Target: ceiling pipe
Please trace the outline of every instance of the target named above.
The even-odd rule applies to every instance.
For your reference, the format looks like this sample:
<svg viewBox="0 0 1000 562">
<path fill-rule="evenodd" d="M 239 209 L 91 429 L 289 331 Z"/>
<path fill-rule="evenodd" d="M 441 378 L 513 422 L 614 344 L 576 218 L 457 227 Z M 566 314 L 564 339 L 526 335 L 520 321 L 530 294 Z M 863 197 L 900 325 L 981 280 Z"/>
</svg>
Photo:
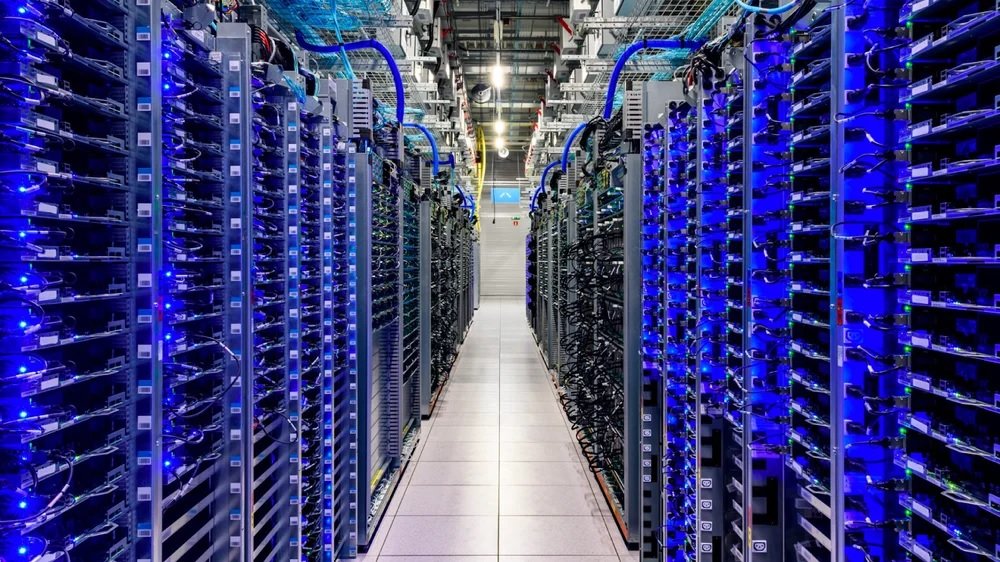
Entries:
<svg viewBox="0 0 1000 562">
<path fill-rule="evenodd" d="M 374 50 L 381 54 L 385 60 L 392 74 L 395 88 L 396 100 L 396 122 L 403 125 L 405 110 L 405 93 L 401 74 L 392 53 L 382 44 L 375 40 L 368 39 L 355 42 L 336 45 L 323 45 L 308 43 L 301 31 L 295 30 L 295 37 L 299 46 L 308 51 L 329 54 L 336 54 L 358 50 Z"/>
<path fill-rule="evenodd" d="M 586 121 L 577 125 L 568 138 L 563 148 L 561 163 L 561 172 L 566 174 L 568 166 L 569 154 L 571 148 L 575 141 L 577 136 L 586 128 L 588 124 Z"/>
<path fill-rule="evenodd" d="M 422 124 L 414 123 L 403 123 L 403 127 L 414 128 L 419 130 L 423 134 L 430 144 L 432 153 L 432 172 L 435 180 L 439 174 L 439 157 L 438 148 L 435 137 L 429 129 Z"/>
<path fill-rule="evenodd" d="M 644 49 L 697 49 L 703 45 L 705 41 L 686 40 L 681 38 L 679 39 L 650 40 L 644 39 L 629 45 L 617 60 L 614 68 L 610 76 L 603 115 L 604 120 L 610 119 L 613 109 L 618 79 L 625 65 L 632 56 Z"/>
<path fill-rule="evenodd" d="M 530 211 L 535 211 L 537 206 L 537 199 L 541 193 L 545 191 L 545 187 L 546 179 L 550 171 L 555 167 L 560 164 L 560 160 L 556 160 L 547 165 L 542 174 L 540 184 L 535 190 L 531 199 L 530 206 Z"/>
</svg>

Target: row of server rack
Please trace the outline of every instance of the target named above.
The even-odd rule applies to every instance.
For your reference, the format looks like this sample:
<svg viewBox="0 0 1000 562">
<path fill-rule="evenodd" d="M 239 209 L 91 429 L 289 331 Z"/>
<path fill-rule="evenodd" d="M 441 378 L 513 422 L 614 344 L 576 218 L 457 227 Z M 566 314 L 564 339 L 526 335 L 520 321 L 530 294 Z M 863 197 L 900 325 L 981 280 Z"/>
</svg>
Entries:
<svg viewBox="0 0 1000 562">
<path fill-rule="evenodd" d="M 783 14 L 752 13 L 694 55 L 682 81 L 644 83 L 626 91 L 620 114 L 588 125 L 566 177 L 554 178 L 534 216 L 528 241 L 527 314 L 543 353 L 560 386 L 566 411 L 626 538 L 650 561 L 973 562 L 1000 561 L 1000 233 L 1000 112 L 1000 6 L 993 0 L 849 1 L 832 3 L 801 2 Z"/>
<path fill-rule="evenodd" d="M 463 339 L 476 302 L 474 277 L 478 234 L 462 199 L 453 197 L 450 176 L 431 177 L 427 161 L 407 145 L 398 124 L 385 121 L 364 82 L 323 77 L 269 22 L 261 6 L 217 12 L 211 3 L 158 0 L 1 0 L 0 5 L 0 422 L 0 560 L 33 562 L 332 561 L 366 549 Z"/>
</svg>

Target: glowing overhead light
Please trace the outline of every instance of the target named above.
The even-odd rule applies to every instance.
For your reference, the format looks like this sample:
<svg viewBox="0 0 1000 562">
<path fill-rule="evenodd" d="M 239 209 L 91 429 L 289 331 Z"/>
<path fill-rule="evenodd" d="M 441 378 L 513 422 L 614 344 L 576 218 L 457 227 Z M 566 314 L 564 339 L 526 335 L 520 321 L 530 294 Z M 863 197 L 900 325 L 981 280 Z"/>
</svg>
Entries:
<svg viewBox="0 0 1000 562">
<path fill-rule="evenodd" d="M 503 66 L 499 65 L 499 61 L 491 68 L 491 83 L 493 87 L 498 88 L 502 88 L 504 85 L 504 79 L 505 79 Z"/>
<path fill-rule="evenodd" d="M 506 146 L 506 142 L 505 138 L 501 136 L 497 136 L 494 141 L 494 144 L 495 148 L 500 149 L 505 147 Z"/>
<path fill-rule="evenodd" d="M 494 130 L 498 135 L 502 135 L 506 131 L 507 127 L 506 123 L 502 119 L 498 117 L 494 122 Z"/>
</svg>

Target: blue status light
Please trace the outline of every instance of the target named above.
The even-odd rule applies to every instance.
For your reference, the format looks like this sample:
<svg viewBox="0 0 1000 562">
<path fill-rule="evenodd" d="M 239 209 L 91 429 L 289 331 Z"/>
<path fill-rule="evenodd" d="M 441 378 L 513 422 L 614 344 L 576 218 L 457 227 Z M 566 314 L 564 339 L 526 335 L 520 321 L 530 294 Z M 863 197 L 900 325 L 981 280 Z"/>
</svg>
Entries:
<svg viewBox="0 0 1000 562">
<path fill-rule="evenodd" d="M 26 509 L 28 505 L 26 501 L 23 500 L 18 503 L 18 507 L 21 509 Z"/>
</svg>

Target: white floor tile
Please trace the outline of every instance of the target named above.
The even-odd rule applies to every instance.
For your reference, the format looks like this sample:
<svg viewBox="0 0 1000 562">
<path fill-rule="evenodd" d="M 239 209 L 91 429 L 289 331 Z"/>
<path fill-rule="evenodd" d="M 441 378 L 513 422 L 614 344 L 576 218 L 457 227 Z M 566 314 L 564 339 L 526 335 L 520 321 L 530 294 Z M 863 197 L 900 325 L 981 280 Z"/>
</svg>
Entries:
<svg viewBox="0 0 1000 562">
<path fill-rule="evenodd" d="M 414 468 L 413 475 L 409 483 L 409 487 L 426 485 L 435 486 L 464 485 L 496 485 L 498 481 L 498 467 L 496 462 L 468 461 L 435 462 L 420 461 Z"/>
<path fill-rule="evenodd" d="M 397 516 L 429 515 L 495 515 L 498 508 L 498 500 L 499 488 L 495 486 L 410 486 L 405 493 L 397 511 Z"/>
<path fill-rule="evenodd" d="M 559 556 L 578 555 L 597 555 L 608 556 L 617 555 L 602 518 L 595 517 L 523 516 L 500 516 L 500 555 L 555 555 Z"/>
<path fill-rule="evenodd" d="M 591 516 L 598 517 L 602 516 L 601 503 L 605 500 L 596 498 L 589 486 L 519 486 L 501 485 L 500 490 L 500 515 L 505 516 Z"/>
<path fill-rule="evenodd" d="M 398 516 L 394 518 L 386 540 L 380 552 L 380 559 L 386 556 L 455 555 L 497 555 L 498 530 L 497 516 Z"/>
</svg>

